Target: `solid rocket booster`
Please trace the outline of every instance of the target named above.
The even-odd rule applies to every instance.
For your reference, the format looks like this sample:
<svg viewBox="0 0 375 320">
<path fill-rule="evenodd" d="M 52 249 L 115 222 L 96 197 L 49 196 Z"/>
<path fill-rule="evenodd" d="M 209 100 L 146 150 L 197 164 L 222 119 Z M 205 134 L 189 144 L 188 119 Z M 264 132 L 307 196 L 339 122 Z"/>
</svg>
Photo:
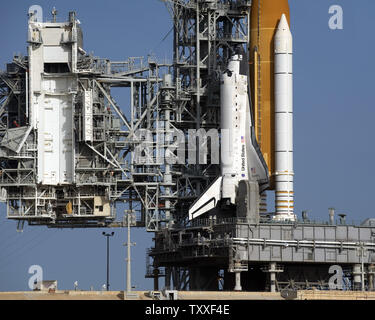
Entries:
<svg viewBox="0 0 375 320">
<path fill-rule="evenodd" d="M 221 82 L 221 140 L 221 176 L 216 179 L 209 187 L 192 205 L 189 210 L 189 219 L 193 219 L 210 210 L 216 207 L 220 200 L 225 200 L 225 204 L 233 205 L 237 204 L 237 193 L 239 184 L 241 180 L 259 184 L 260 188 L 268 183 L 268 170 L 256 141 L 253 123 L 250 109 L 246 60 L 245 56 L 240 54 L 235 54 L 230 60 L 226 72 L 222 73 Z M 259 188 L 258 193 L 255 197 L 259 197 Z"/>
<path fill-rule="evenodd" d="M 293 171 L 293 70 L 292 66 L 293 60 L 293 51 L 292 36 L 285 14 L 282 14 L 274 39 L 274 79 L 275 87 L 274 91 L 275 97 L 275 207 L 276 211 L 275 220 L 295 220 L 294 210 Z"/>
</svg>

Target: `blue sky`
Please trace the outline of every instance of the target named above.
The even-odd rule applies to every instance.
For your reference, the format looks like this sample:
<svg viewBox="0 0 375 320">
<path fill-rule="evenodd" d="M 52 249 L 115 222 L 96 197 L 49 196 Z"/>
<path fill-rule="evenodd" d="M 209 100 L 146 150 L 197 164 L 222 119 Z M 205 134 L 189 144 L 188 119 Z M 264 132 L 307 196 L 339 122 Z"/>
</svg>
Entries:
<svg viewBox="0 0 375 320">
<path fill-rule="evenodd" d="M 328 218 L 328 207 L 335 207 L 339 213 L 345 212 L 350 220 L 362 221 L 367 217 L 375 217 L 372 204 L 375 155 L 373 146 L 375 111 L 375 91 L 373 79 L 375 72 L 373 30 L 373 14 L 375 7 L 374 0 L 289 0 L 291 12 L 291 28 L 294 40 L 294 156 L 296 213 L 299 217 L 302 210 L 308 210 L 310 218 L 324 220 Z M 6 62 L 10 62 L 14 53 L 20 52 L 26 55 L 27 8 L 33 4 L 40 4 L 44 10 L 44 16 L 50 18 L 50 11 L 54 5 L 58 11 L 58 19 L 65 20 L 69 11 L 75 10 L 83 28 L 85 50 L 98 56 L 118 60 L 133 56 L 146 56 L 152 52 L 159 58 L 172 57 L 172 36 L 161 42 L 172 26 L 169 14 L 163 3 L 157 0 L 119 1 L 42 1 L 32 2 L 24 0 L 12 1 L 5 0 L 0 15 L 1 27 L 0 68 L 4 70 Z M 0 205 L 0 290 L 28 290 L 28 268 L 35 264 L 43 267 L 44 279 L 57 279 L 61 289 L 72 289 L 74 281 L 78 281 L 79 288 L 88 289 L 92 286 L 98 290 L 106 281 L 106 244 L 101 229 L 59 230 L 25 226 L 24 233 L 17 233 L 15 222 L 5 220 L 5 206 Z M 137 244 L 133 251 L 133 283 L 140 289 L 152 289 L 152 281 L 144 278 L 146 249 L 152 246 L 152 234 L 136 228 L 132 233 L 132 238 Z M 111 240 L 111 290 L 123 290 L 125 285 L 126 231 L 114 228 L 115 235 Z M 340 4 L 344 11 L 344 30 L 330 30 L 328 26 L 329 15 L 328 10 L 332 4 Z M 119 94 L 118 102 L 125 110 L 128 103 L 124 95 Z"/>
</svg>

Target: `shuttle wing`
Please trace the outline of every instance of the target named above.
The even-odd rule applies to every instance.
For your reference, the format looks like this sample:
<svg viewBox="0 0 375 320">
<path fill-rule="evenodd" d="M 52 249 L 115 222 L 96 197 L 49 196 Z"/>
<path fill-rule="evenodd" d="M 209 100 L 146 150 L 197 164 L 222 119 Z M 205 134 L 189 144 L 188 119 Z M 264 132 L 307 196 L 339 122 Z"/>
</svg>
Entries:
<svg viewBox="0 0 375 320">
<path fill-rule="evenodd" d="M 199 197 L 198 197 L 189 210 L 189 220 L 196 218 L 201 215 L 216 207 L 217 204 L 221 197 L 221 187 L 223 176 L 218 176 L 203 194 Z"/>
</svg>

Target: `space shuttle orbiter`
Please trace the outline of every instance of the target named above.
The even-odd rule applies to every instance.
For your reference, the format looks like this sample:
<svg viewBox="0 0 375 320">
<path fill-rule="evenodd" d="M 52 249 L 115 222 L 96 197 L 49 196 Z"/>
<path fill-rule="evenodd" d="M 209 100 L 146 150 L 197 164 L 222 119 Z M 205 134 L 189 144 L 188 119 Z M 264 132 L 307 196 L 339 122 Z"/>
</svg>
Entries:
<svg viewBox="0 0 375 320">
<path fill-rule="evenodd" d="M 235 54 L 230 58 L 227 69 L 221 76 L 221 168 L 221 174 L 208 188 L 192 205 L 189 210 L 189 218 L 190 220 L 198 217 L 216 207 L 219 202 L 240 207 L 239 204 L 242 198 L 242 205 L 248 206 L 243 211 L 246 215 L 250 208 L 258 212 L 259 200 L 259 193 L 268 187 L 268 169 L 257 143 L 254 129 L 252 112 L 250 106 L 250 99 L 248 77 L 248 60 L 243 50 Z"/>
</svg>

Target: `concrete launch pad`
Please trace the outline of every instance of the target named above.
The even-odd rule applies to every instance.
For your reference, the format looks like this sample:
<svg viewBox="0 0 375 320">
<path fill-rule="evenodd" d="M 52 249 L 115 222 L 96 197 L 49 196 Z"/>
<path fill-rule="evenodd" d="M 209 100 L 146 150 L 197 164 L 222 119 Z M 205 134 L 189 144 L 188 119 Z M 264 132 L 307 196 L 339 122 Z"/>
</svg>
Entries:
<svg viewBox="0 0 375 320">
<path fill-rule="evenodd" d="M 111 291 L 107 292 L 95 291 L 57 291 L 53 293 L 19 291 L 17 292 L 0 292 L 0 300 L 124 300 L 124 291 Z M 287 300 L 278 292 L 274 293 L 268 292 L 231 292 L 183 291 L 177 292 L 177 300 Z M 292 300 L 375 300 L 375 292 L 341 291 L 330 291 L 310 290 L 296 291 L 296 297 Z M 148 291 L 137 291 L 138 297 L 136 300 L 152 301 Z"/>
<path fill-rule="evenodd" d="M 20 231 L 26 221 L 30 225 L 43 225 L 53 228 L 122 227 L 144 227 L 146 231 L 155 233 L 155 244 L 148 252 L 146 277 L 154 279 L 154 290 L 159 290 L 159 277 L 165 277 L 165 289 L 178 291 L 178 299 L 284 299 L 285 290 L 297 292 L 294 299 L 375 299 L 373 291 L 375 287 L 375 219 L 369 219 L 359 224 L 348 224 L 343 216 L 335 222 L 334 211 L 330 210 L 330 222 L 314 222 L 303 216 L 299 221 L 294 212 L 292 118 L 292 40 L 287 21 L 287 0 L 272 1 L 227 0 L 177 1 L 169 0 L 164 2 L 173 19 L 173 63 L 159 62 L 151 56 L 146 62 L 138 57 L 119 62 L 97 57 L 84 51 L 80 22 L 72 10 L 64 23 L 58 23 L 54 12 L 52 21 L 44 21 L 30 8 L 28 26 L 28 56 L 16 56 L 0 76 L 0 200 L 7 204 L 7 218 L 16 220 Z M 201 133 L 221 129 L 234 130 L 239 127 L 232 142 L 238 152 L 226 152 L 239 170 L 226 172 L 231 183 L 220 184 L 215 193 L 198 206 L 199 215 L 188 217 L 189 210 L 215 179 L 223 173 L 218 163 L 211 163 L 213 144 L 200 138 Z M 57 291 L 53 293 L 29 292 L 0 292 L 0 299 L 85 299 L 125 299 L 122 292 Z M 260 149 L 268 168 L 267 187 L 246 178 L 260 174 L 252 160 L 245 168 L 245 149 L 251 141 L 254 151 L 257 144 L 250 137 L 250 109 L 253 113 L 254 131 L 251 136 L 258 139 Z M 173 133 L 180 132 L 184 138 L 193 129 L 194 146 L 187 144 L 188 151 L 193 150 L 193 157 L 178 163 L 176 150 L 182 148 Z M 240 45 L 243 51 L 244 62 L 252 64 L 249 76 L 228 68 L 228 62 Z M 331 266 L 342 268 L 343 292 L 327 291 L 332 274 Z M 129 109 L 121 108 L 112 96 L 111 88 L 127 88 L 130 99 Z M 273 53 L 271 39 L 276 29 L 261 24 L 272 16 L 277 20 L 282 18 L 279 30 L 279 45 Z M 275 212 L 267 212 L 265 190 L 275 191 Z M 265 63 L 266 51 L 275 55 L 275 72 L 270 69 L 273 62 Z M 116 203 L 126 204 L 125 216 L 117 214 Z M 147 292 L 138 292 L 139 299 L 153 299 Z M 229 81 L 232 74 L 244 77 L 242 82 Z M 201 158 L 197 142 L 206 149 L 206 155 Z M 226 72 L 228 83 L 221 87 L 221 77 Z M 273 94 L 279 95 L 280 101 L 273 102 Z M 151 136 L 146 143 L 143 129 Z M 273 76 L 278 90 L 273 89 Z M 209 210 L 200 210 L 209 203 Z M 264 32 L 270 32 L 265 42 Z"/>
</svg>

